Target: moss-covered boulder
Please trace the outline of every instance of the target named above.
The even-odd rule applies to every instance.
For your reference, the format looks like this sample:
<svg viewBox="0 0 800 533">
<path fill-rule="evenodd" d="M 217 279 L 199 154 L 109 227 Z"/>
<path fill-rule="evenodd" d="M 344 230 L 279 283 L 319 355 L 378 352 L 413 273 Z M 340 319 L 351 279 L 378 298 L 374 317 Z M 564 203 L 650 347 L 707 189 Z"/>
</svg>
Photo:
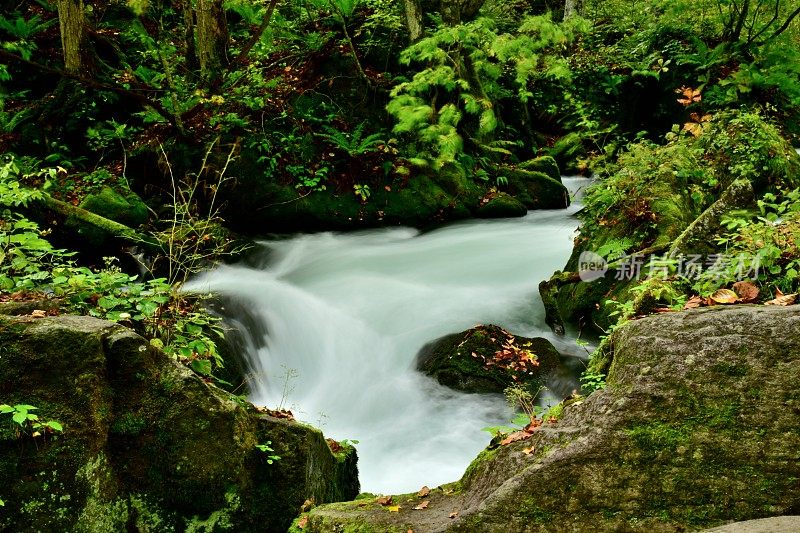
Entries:
<svg viewBox="0 0 800 533">
<path fill-rule="evenodd" d="M 412 495 L 394 497 L 399 512 L 390 512 L 374 500 L 321 506 L 302 518 L 305 532 L 352 531 L 556 532 L 595 531 L 668 532 L 696 530 L 728 522 L 797 513 L 800 500 L 800 390 L 800 313 L 793 307 L 733 306 L 664 314 L 631 322 L 613 334 L 614 357 L 606 388 L 564 408 L 557 423 L 546 423 L 529 438 L 482 452 L 459 483 L 436 488 L 423 498 Z M 424 509 L 416 510 L 423 499 L 428 502 Z"/>
<path fill-rule="evenodd" d="M 527 207 L 531 209 L 558 209 L 568 207 L 570 200 L 568 191 L 561 181 L 560 176 L 554 178 L 544 172 L 509 166 L 500 166 L 497 170 L 498 176 L 503 176 L 507 179 L 510 193 Z"/>
<path fill-rule="evenodd" d="M 543 173 L 555 181 L 561 181 L 561 173 L 558 165 L 554 158 L 547 156 L 540 157 L 525 161 L 519 164 L 518 168 L 524 170 Z"/>
<path fill-rule="evenodd" d="M 500 192 L 495 194 L 479 207 L 476 213 L 479 218 L 509 218 L 525 216 L 528 210 L 518 199 L 504 192 Z"/>
<path fill-rule="evenodd" d="M 466 392 L 485 393 L 500 392 L 513 383 L 529 384 L 535 392 L 549 374 L 560 367 L 560 355 L 548 340 L 541 338 L 516 337 L 502 328 L 492 325 L 480 325 L 464 332 L 448 335 L 424 346 L 417 355 L 417 369 L 435 378 L 443 385 Z"/>
<path fill-rule="evenodd" d="M 124 194 L 109 187 L 103 187 L 100 192 L 87 195 L 81 203 L 80 207 L 101 216 L 134 228 L 147 222 L 149 216 L 147 206 L 135 193 L 128 191 Z"/>
<path fill-rule="evenodd" d="M 20 431 L 5 414 L 0 418 L 0 497 L 6 504 L 0 511 L 0 531 L 284 531 L 307 499 L 319 503 L 353 498 L 359 492 L 354 451 L 350 447 L 334 455 L 320 431 L 295 422 L 273 418 L 244 401 L 208 384 L 125 328 L 95 318 L 66 316 L 37 319 L 26 317 L 0 319 L 0 399 L 2 403 L 35 405 L 42 420 L 55 420 L 63 424 L 63 433 L 34 436 L 29 429 Z M 269 445 L 274 451 L 262 451 L 258 445 Z"/>
<path fill-rule="evenodd" d="M 570 133 L 555 141 L 552 147 L 547 149 L 548 155 L 553 158 L 561 169 L 568 174 L 577 174 L 579 170 L 578 165 L 579 159 L 586 156 L 586 151 L 580 134 L 576 133 Z"/>
<path fill-rule="evenodd" d="M 79 206 L 89 212 L 115 222 L 134 228 L 146 223 L 149 217 L 147 206 L 135 193 L 128 191 L 123 194 L 109 187 L 103 187 L 100 192 L 87 195 Z M 82 246 L 101 247 L 106 245 L 116 237 L 114 233 L 96 225 L 90 224 L 76 216 L 68 216 L 65 225 L 79 235 Z"/>
</svg>

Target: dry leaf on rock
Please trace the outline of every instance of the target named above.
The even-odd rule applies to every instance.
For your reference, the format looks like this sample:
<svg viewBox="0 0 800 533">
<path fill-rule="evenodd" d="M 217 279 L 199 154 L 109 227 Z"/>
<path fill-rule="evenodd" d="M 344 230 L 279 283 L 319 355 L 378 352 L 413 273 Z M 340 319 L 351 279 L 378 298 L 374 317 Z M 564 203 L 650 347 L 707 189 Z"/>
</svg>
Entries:
<svg viewBox="0 0 800 533">
<path fill-rule="evenodd" d="M 418 498 L 419 497 L 423 497 L 423 498 L 429 495 L 430 491 L 430 490 L 427 486 L 423 486 L 417 493 Z"/>
<path fill-rule="evenodd" d="M 751 303 L 757 300 L 760 290 L 752 282 L 746 281 L 740 281 L 733 284 L 733 290 L 738 296 L 741 303 Z"/>
<path fill-rule="evenodd" d="M 781 295 L 772 300 L 765 302 L 765 305 L 769 305 L 786 306 L 792 305 L 796 303 L 798 294 L 794 293 L 796 294 Z"/>
<path fill-rule="evenodd" d="M 306 516 L 304 516 L 298 521 L 297 526 L 300 529 L 304 529 L 306 526 L 308 521 L 308 517 Z"/>
<path fill-rule="evenodd" d="M 688 300 L 684 306 L 684 310 L 692 309 L 701 307 L 704 303 L 704 299 L 699 296 L 693 296 Z"/>
<path fill-rule="evenodd" d="M 526 431 L 519 431 L 512 433 L 500 442 L 501 445 L 507 445 L 511 443 L 526 439 L 530 437 L 533 433 Z"/>
<path fill-rule="evenodd" d="M 449 518 L 453 519 L 457 517 L 459 513 L 457 512 L 459 511 L 455 511 L 449 514 Z"/>
<path fill-rule="evenodd" d="M 42 310 L 33 310 L 30 315 L 34 318 L 43 318 L 47 316 L 47 315 L 46 311 Z"/>
<path fill-rule="evenodd" d="M 424 500 L 418 505 L 413 508 L 415 510 L 422 510 L 427 509 L 429 505 L 429 501 L 428 500 Z"/>
<path fill-rule="evenodd" d="M 729 289 L 719 289 L 711 295 L 710 299 L 719 304 L 732 304 L 736 303 L 739 297 L 735 292 Z"/>
<path fill-rule="evenodd" d="M 383 506 L 387 506 L 391 504 L 393 500 L 392 496 L 381 496 L 383 497 L 378 497 L 375 502 Z"/>
<path fill-rule="evenodd" d="M 522 451 L 525 455 L 529 455 L 535 451 L 535 446 L 532 446 L 522 449 Z"/>
</svg>

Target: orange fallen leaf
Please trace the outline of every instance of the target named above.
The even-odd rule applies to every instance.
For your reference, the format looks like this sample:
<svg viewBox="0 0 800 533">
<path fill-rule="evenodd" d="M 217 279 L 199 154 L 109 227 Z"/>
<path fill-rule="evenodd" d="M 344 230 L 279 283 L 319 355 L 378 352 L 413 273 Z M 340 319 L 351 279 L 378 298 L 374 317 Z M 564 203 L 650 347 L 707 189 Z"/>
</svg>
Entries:
<svg viewBox="0 0 800 533">
<path fill-rule="evenodd" d="M 542 420 L 538 418 L 533 418 L 531 421 L 523 430 L 527 432 L 531 433 L 536 429 L 542 425 Z"/>
<path fill-rule="evenodd" d="M 419 497 L 423 497 L 423 498 L 429 495 L 430 491 L 429 487 L 425 486 L 424 486 L 418 491 L 417 496 Z"/>
<path fill-rule="evenodd" d="M 424 500 L 418 505 L 413 508 L 415 510 L 422 510 L 427 509 L 429 505 L 429 501 L 428 500 Z"/>
<path fill-rule="evenodd" d="M 308 518 L 309 517 L 305 516 L 298 521 L 297 526 L 298 528 L 303 529 L 304 529 L 307 524 L 308 520 Z"/>
<path fill-rule="evenodd" d="M 387 506 L 392 504 L 393 499 L 392 496 L 384 496 L 382 497 L 378 497 L 376 500 L 377 503 L 383 506 Z"/>
<path fill-rule="evenodd" d="M 757 300 L 760 291 L 754 284 L 748 281 L 740 281 L 733 284 L 733 290 L 738 296 L 741 303 L 751 303 Z"/>
<path fill-rule="evenodd" d="M 507 445 L 511 443 L 526 439 L 530 437 L 532 433 L 525 431 L 519 431 L 512 433 L 500 442 L 501 445 Z"/>
<path fill-rule="evenodd" d="M 704 299 L 699 296 L 692 296 L 686 303 L 683 309 L 685 310 L 697 308 L 701 307 L 704 303 Z"/>
<path fill-rule="evenodd" d="M 522 451 L 525 455 L 529 455 L 535 451 L 535 446 L 532 446 L 522 449 Z"/>
<path fill-rule="evenodd" d="M 765 305 L 788 306 L 796 303 L 798 294 L 794 293 L 796 294 L 781 295 L 772 300 L 765 302 Z"/>
<path fill-rule="evenodd" d="M 711 295 L 710 299 L 717 303 L 722 304 L 731 304 L 735 303 L 739 298 L 737 294 L 733 291 L 728 289 L 719 289 Z"/>
<path fill-rule="evenodd" d="M 455 511 L 449 514 L 449 518 L 453 519 L 457 517 L 459 513 L 457 512 L 459 511 Z"/>
<path fill-rule="evenodd" d="M 47 315 L 46 311 L 36 309 L 38 310 L 33 310 L 30 315 L 34 318 L 43 318 L 47 316 Z"/>
</svg>

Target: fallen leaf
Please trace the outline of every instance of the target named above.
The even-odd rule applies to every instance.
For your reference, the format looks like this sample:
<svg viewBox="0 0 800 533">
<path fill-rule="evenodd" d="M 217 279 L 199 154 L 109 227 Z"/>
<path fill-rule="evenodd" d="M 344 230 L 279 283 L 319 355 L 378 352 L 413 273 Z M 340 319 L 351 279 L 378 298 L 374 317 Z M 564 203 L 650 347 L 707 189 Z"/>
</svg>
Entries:
<svg viewBox="0 0 800 533">
<path fill-rule="evenodd" d="M 519 431 L 512 433 L 500 442 L 500 445 L 507 445 L 511 443 L 526 439 L 530 437 L 532 433 L 525 431 Z"/>
<path fill-rule="evenodd" d="M 757 300 L 760 291 L 754 284 L 748 281 L 740 281 L 733 284 L 733 290 L 738 296 L 741 303 L 751 303 Z"/>
<path fill-rule="evenodd" d="M 796 303 L 798 294 L 794 293 L 796 294 L 781 295 L 776 298 L 765 303 L 765 305 L 788 306 Z"/>
<path fill-rule="evenodd" d="M 704 303 L 704 299 L 699 296 L 692 296 L 686 303 L 683 309 L 685 310 L 697 308 L 701 307 Z"/>
<path fill-rule="evenodd" d="M 525 455 L 529 455 L 535 451 L 535 446 L 530 446 L 530 447 L 522 449 L 522 451 Z"/>
<path fill-rule="evenodd" d="M 314 505 L 314 500 L 312 499 L 306 499 L 302 506 L 301 507 L 301 513 L 308 512 Z"/>
<path fill-rule="evenodd" d="M 376 499 L 377 503 L 383 506 L 387 506 L 392 504 L 393 500 L 392 496 L 384 496 Z"/>
<path fill-rule="evenodd" d="M 47 315 L 46 311 L 36 309 L 38 310 L 33 310 L 30 315 L 34 318 L 43 318 L 47 316 Z"/>
<path fill-rule="evenodd" d="M 530 433 L 532 433 L 534 430 L 542 425 L 542 420 L 538 418 L 533 418 L 530 422 L 523 430 L 524 431 Z"/>
<path fill-rule="evenodd" d="M 399 505 L 395 505 L 393 506 L 387 506 L 388 511 L 390 512 L 394 512 L 399 513 L 400 509 L 400 507 Z"/>
<path fill-rule="evenodd" d="M 739 298 L 737 294 L 733 291 L 728 289 L 719 289 L 711 295 L 711 300 L 717 303 L 722 304 L 731 304 L 735 303 Z"/>
<path fill-rule="evenodd" d="M 428 500 L 424 500 L 418 505 L 413 508 L 415 510 L 423 510 L 427 508 L 428 508 L 429 502 Z"/>
<path fill-rule="evenodd" d="M 418 491 L 417 496 L 423 498 L 429 495 L 430 491 L 429 487 L 425 486 L 424 486 Z"/>
<path fill-rule="evenodd" d="M 455 511 L 449 514 L 449 518 L 453 519 L 457 517 L 459 513 L 457 512 L 459 511 Z"/>
<path fill-rule="evenodd" d="M 308 518 L 306 515 L 299 520 L 297 524 L 298 528 L 303 529 L 304 529 L 307 524 L 308 520 Z"/>
</svg>

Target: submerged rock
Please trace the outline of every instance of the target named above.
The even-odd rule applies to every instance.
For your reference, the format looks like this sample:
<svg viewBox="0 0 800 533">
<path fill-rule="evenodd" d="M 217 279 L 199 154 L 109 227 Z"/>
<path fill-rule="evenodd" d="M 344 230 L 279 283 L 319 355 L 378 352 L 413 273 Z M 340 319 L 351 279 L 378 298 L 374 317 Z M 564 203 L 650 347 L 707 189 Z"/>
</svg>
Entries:
<svg viewBox="0 0 800 533">
<path fill-rule="evenodd" d="M 482 325 L 463 332 L 445 336 L 423 347 L 417 357 L 417 366 L 420 371 L 437 379 L 442 385 L 465 392 L 484 393 L 502 392 L 507 387 L 515 382 L 530 385 L 534 393 L 543 382 L 547 375 L 560 367 L 560 356 L 550 342 L 543 338 L 516 337 L 500 327 L 492 325 Z"/>
<path fill-rule="evenodd" d="M 473 462 L 460 482 L 430 491 L 425 509 L 415 510 L 423 498 L 413 495 L 393 497 L 399 512 L 389 512 L 373 500 L 321 506 L 302 518 L 306 533 L 339 530 L 390 532 L 429 532 L 638 531 L 647 532 L 696 530 L 728 522 L 797 513 L 800 508 L 800 392 L 800 315 L 794 307 L 734 306 L 663 314 L 628 323 L 613 334 L 614 357 L 606 388 L 564 408 L 558 423 L 539 427 L 531 438 L 485 451 Z"/>
<path fill-rule="evenodd" d="M 126 328 L 94 318 L 65 316 L 39 319 L 24 318 L 0 318 L 0 397 L 1 403 L 34 405 L 42 420 L 56 420 L 64 425 L 64 433 L 32 437 L 30 431 L 20 434 L 8 415 L 0 415 L 0 498 L 6 503 L 0 514 L 0 530 L 83 531 L 284 531 L 307 499 L 319 503 L 351 499 L 359 492 L 355 452 L 350 446 L 333 454 L 320 431 L 296 422 L 269 416 L 246 402 L 209 385 Z M 274 451 L 261 451 L 257 445 L 269 445 Z M 270 463 L 270 454 L 281 458 Z"/>
</svg>

